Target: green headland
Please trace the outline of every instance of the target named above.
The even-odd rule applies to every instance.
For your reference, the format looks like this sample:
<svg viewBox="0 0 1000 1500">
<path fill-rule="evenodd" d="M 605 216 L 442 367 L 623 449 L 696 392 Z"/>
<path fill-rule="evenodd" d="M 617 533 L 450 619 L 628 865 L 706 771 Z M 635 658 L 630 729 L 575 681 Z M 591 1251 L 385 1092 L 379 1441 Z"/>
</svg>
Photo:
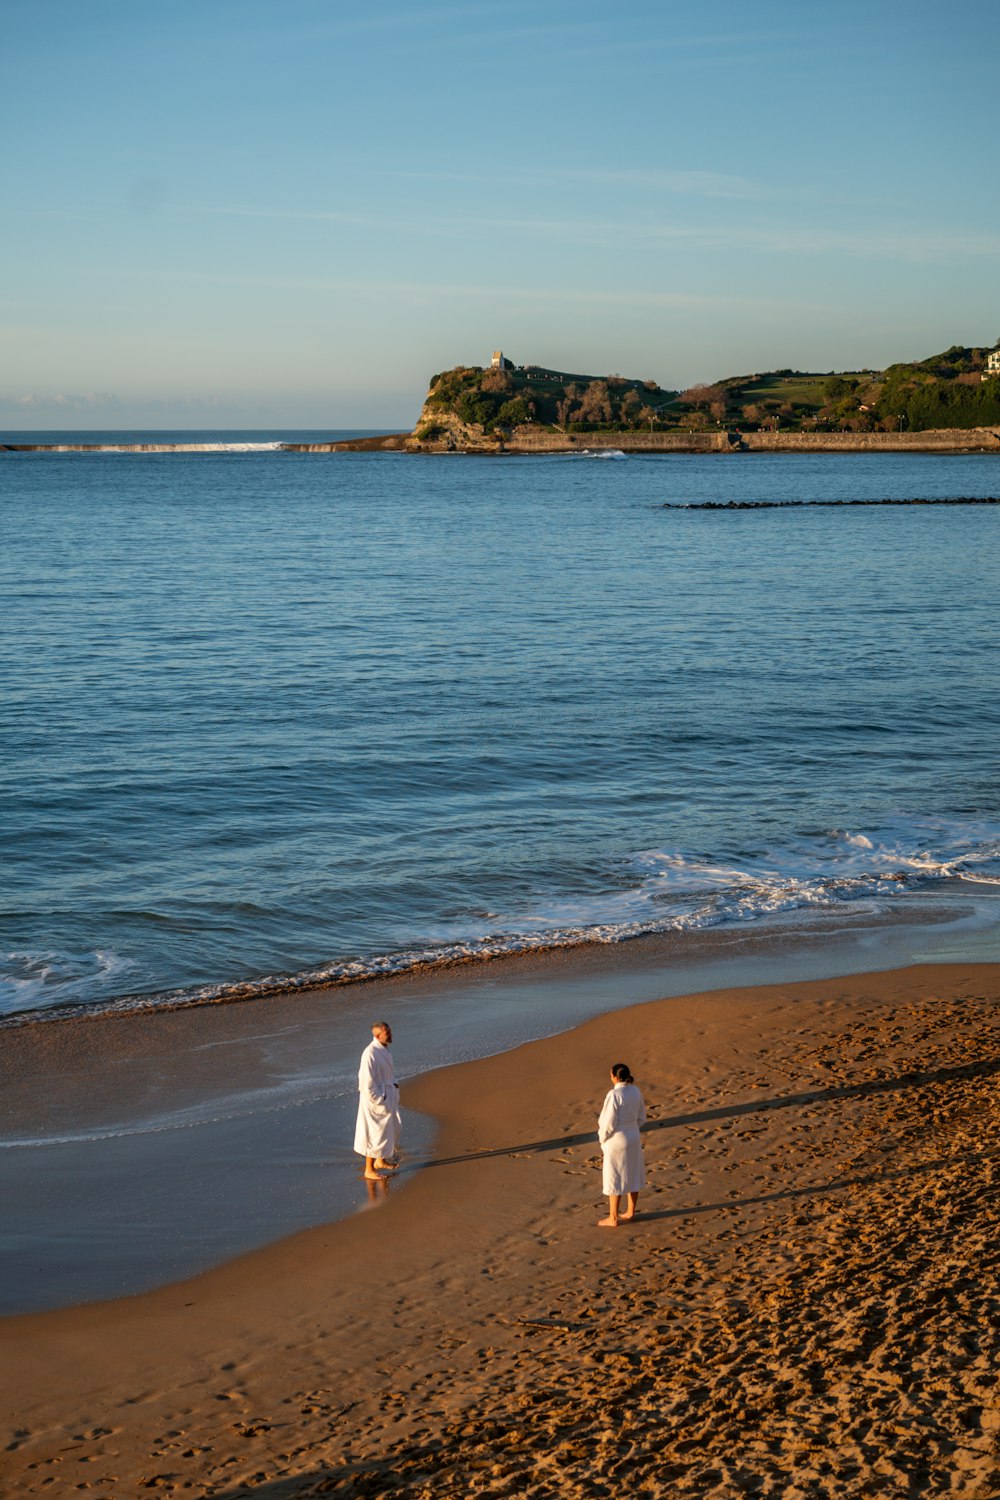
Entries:
<svg viewBox="0 0 1000 1500">
<path fill-rule="evenodd" d="M 488 367 L 459 366 L 434 376 L 410 441 L 422 447 L 459 447 L 521 444 L 533 436 L 578 437 L 595 434 L 695 435 L 734 431 L 742 435 L 765 433 L 914 433 L 944 429 L 969 431 L 1000 424 L 1000 348 L 956 346 L 921 361 L 894 364 L 883 370 L 810 372 L 785 369 L 732 376 L 679 391 L 662 388 L 654 379 L 557 371 L 531 364 L 518 365 L 497 352 Z"/>
</svg>

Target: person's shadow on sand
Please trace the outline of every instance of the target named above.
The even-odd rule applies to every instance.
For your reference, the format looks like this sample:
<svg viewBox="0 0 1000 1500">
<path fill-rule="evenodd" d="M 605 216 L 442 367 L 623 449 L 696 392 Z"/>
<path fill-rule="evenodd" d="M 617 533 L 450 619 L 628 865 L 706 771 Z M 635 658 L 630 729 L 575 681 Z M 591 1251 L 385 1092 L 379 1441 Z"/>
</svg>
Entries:
<svg viewBox="0 0 1000 1500">
<path fill-rule="evenodd" d="M 784 1109 L 828 1104 L 920 1088 L 931 1085 L 990 1077 L 1000 1072 L 1000 1059 L 992 1058 L 972 1063 L 925 1071 L 913 1071 L 895 1076 L 795 1093 L 768 1099 L 761 1099 L 649 1120 L 642 1129 L 644 1134 L 722 1119 L 735 1118 Z M 539 1153 L 596 1143 L 596 1129 L 528 1143 L 489 1148 L 413 1164 L 412 1169 L 426 1170 L 494 1157 Z"/>
<path fill-rule="evenodd" d="M 213 1493 L 213 1500 L 307 1500 L 311 1497 L 350 1494 L 353 1480 L 378 1476 L 384 1477 L 386 1488 L 382 1493 L 393 1493 L 392 1476 L 388 1469 L 377 1461 L 352 1465 L 338 1465 L 316 1470 L 311 1473 L 258 1483 L 250 1481 Z"/>
</svg>

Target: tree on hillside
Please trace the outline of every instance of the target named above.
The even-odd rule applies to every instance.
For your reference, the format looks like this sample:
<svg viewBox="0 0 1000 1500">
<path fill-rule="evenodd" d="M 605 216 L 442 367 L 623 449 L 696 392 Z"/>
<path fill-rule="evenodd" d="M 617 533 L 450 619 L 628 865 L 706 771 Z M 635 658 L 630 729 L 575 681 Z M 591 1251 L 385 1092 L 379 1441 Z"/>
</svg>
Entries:
<svg viewBox="0 0 1000 1500">
<path fill-rule="evenodd" d="M 480 425 L 486 428 L 491 427 L 496 417 L 498 403 L 495 398 L 475 391 L 466 391 L 461 394 L 455 403 L 454 409 L 460 420 L 469 425 Z"/>
<path fill-rule="evenodd" d="M 822 393 L 826 404 L 835 404 L 852 395 L 858 382 L 836 375 L 825 380 L 822 387 Z"/>
<path fill-rule="evenodd" d="M 535 414 L 534 404 L 528 401 L 523 394 L 510 399 L 502 404 L 496 414 L 496 422 L 503 426 L 515 426 L 532 421 Z"/>
<path fill-rule="evenodd" d="M 490 368 L 484 371 L 480 384 L 481 390 L 493 394 L 507 394 L 513 390 L 514 383 L 511 375 L 507 370 Z"/>
<path fill-rule="evenodd" d="M 594 379 L 588 386 L 582 397 L 579 410 L 575 419 L 596 423 L 610 423 L 612 419 L 612 401 L 607 381 Z"/>
<path fill-rule="evenodd" d="M 641 399 L 634 388 L 630 388 L 621 399 L 620 410 L 620 416 L 623 423 L 631 425 L 638 421 L 641 404 Z"/>
<path fill-rule="evenodd" d="M 721 402 L 725 407 L 726 397 L 726 390 L 724 386 L 717 384 L 708 385 L 704 384 L 697 384 L 682 392 L 679 399 L 683 403 L 694 407 L 699 410 L 708 410 L 712 404 Z"/>
<path fill-rule="evenodd" d="M 433 377 L 426 404 L 434 409 L 451 410 L 463 392 L 467 393 L 476 389 L 482 372 L 480 368 L 460 366 Z"/>
<path fill-rule="evenodd" d="M 574 409 L 577 405 L 582 394 L 582 389 L 577 383 L 570 383 L 565 389 L 565 394 L 557 403 L 556 407 L 558 423 L 565 426 L 571 420 Z"/>
</svg>

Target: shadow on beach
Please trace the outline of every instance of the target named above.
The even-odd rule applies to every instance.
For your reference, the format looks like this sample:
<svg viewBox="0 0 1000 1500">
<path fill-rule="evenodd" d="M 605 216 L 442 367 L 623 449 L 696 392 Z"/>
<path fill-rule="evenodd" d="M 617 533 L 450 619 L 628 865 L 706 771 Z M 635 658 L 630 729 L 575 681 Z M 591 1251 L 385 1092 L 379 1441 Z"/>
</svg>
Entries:
<svg viewBox="0 0 1000 1500">
<path fill-rule="evenodd" d="M 363 1491 L 374 1494 L 388 1494 L 393 1492 L 391 1474 L 387 1467 L 378 1461 L 346 1465 L 338 1465 L 317 1470 L 312 1473 L 257 1483 L 251 1480 L 226 1489 L 211 1492 L 212 1500 L 307 1500 L 311 1497 L 351 1494 L 355 1481 L 382 1478 L 385 1482 L 385 1489 Z"/>
<path fill-rule="evenodd" d="M 381 1471 L 376 1464 L 364 1464 L 364 1466 L 319 1470 L 311 1475 L 298 1475 L 291 1479 L 265 1479 L 264 1484 L 235 1485 L 231 1490 L 216 1490 L 210 1500 L 306 1500 L 310 1496 L 327 1496 L 350 1493 L 343 1488 L 361 1475 L 375 1475 Z"/>
<path fill-rule="evenodd" d="M 684 1219 L 709 1213 L 730 1212 L 761 1205 L 825 1196 L 830 1193 L 852 1188 L 876 1187 L 887 1183 L 917 1178 L 956 1165 L 984 1162 L 1000 1155 L 1000 1146 L 993 1150 L 964 1153 L 956 1156 L 944 1157 L 899 1171 L 890 1170 L 863 1175 L 845 1176 L 820 1183 L 753 1196 L 743 1195 L 719 1202 L 689 1205 L 672 1209 L 647 1211 L 641 1208 L 634 1221 L 638 1224 L 657 1220 Z"/>
<path fill-rule="evenodd" d="M 644 1134 L 723 1119 L 736 1118 L 784 1109 L 829 1104 L 922 1088 L 935 1084 L 944 1084 L 990 1077 L 1000 1072 L 1000 1059 L 994 1058 L 935 1070 L 918 1071 L 857 1083 L 722 1106 L 648 1121 L 643 1128 Z M 520 1143 L 434 1159 L 418 1165 L 420 1171 L 472 1161 L 513 1154 L 539 1153 L 596 1143 L 596 1130 L 555 1137 L 530 1143 Z"/>
</svg>

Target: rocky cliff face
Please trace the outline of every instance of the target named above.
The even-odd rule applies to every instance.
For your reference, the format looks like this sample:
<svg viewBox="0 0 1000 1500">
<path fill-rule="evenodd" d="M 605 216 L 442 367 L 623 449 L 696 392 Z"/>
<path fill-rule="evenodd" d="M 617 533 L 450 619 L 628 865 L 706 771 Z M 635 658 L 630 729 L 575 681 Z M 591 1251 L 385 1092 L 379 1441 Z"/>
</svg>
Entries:
<svg viewBox="0 0 1000 1500">
<path fill-rule="evenodd" d="M 418 452 L 466 452 L 470 451 L 495 453 L 503 450 L 503 441 L 493 434 L 487 436 L 482 425 L 463 422 L 457 415 L 432 408 L 425 402 L 412 433 L 407 441 L 407 449 Z"/>
</svg>

